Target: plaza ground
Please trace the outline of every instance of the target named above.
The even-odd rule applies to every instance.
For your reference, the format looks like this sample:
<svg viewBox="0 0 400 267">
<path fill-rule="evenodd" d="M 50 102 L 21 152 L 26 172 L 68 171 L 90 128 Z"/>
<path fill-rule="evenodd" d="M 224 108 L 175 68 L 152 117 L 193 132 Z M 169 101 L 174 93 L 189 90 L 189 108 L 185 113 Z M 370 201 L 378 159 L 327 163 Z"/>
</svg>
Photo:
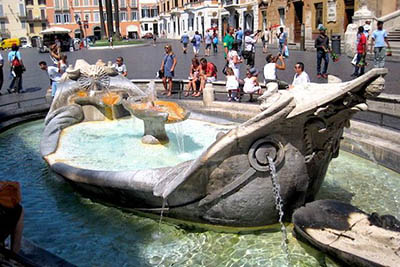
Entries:
<svg viewBox="0 0 400 267">
<path fill-rule="evenodd" d="M 74 64 L 77 59 L 83 58 L 90 63 L 94 63 L 100 58 L 105 62 L 110 61 L 114 62 L 117 56 L 123 57 L 128 70 L 128 78 L 133 79 L 150 79 L 155 78 L 156 73 L 160 66 L 164 51 L 164 44 L 171 43 L 174 51 L 177 56 L 178 63 L 175 72 L 175 77 L 179 79 L 187 79 L 190 65 L 193 55 L 192 46 L 189 45 L 187 54 L 182 54 L 181 44 L 176 40 L 158 40 L 156 47 L 152 45 L 136 47 L 129 47 L 98 50 L 91 50 L 85 49 L 74 52 L 66 52 L 69 64 Z M 23 75 L 23 88 L 26 93 L 38 92 L 36 94 L 44 94 L 49 85 L 49 80 L 46 73 L 38 68 L 38 62 L 43 60 L 50 64 L 52 64 L 48 53 L 41 54 L 34 48 L 20 49 L 27 71 Z M 315 52 L 308 52 L 291 50 L 290 57 L 286 60 L 287 66 L 286 71 L 278 71 L 278 77 L 290 83 L 293 79 L 294 72 L 293 68 L 296 62 L 300 61 L 305 63 L 305 70 L 309 75 L 312 82 L 324 83 L 326 80 L 316 78 L 316 57 Z M 329 66 L 329 73 L 339 77 L 345 81 L 352 79 L 350 76 L 353 71 L 353 67 L 350 63 L 351 59 L 345 55 L 341 55 L 339 62 L 333 63 L 331 59 Z M 389 94 L 400 94 L 398 83 L 398 79 L 400 75 L 399 63 L 391 62 L 387 62 L 386 67 L 390 70 L 386 78 L 386 88 L 384 93 Z M 218 69 L 218 80 L 226 80 L 221 71 L 225 63 L 223 55 L 223 49 L 220 44 L 217 55 L 212 54 L 207 59 L 215 63 Z M 256 53 L 256 66 L 260 71 L 259 81 L 263 81 L 263 76 L 262 71 L 265 64 L 265 57 L 260 46 L 257 46 Z M 4 76 L 4 81 L 2 89 L 3 97 L 7 96 L 7 89 L 10 83 L 9 70 L 6 60 L 3 68 Z M 246 67 L 245 64 L 241 64 L 241 77 L 244 77 Z M 7 60 L 7 51 L 1 51 L 2 57 Z M 204 56 L 204 47 L 202 44 L 200 52 L 200 57 Z M 369 62 L 367 69 L 372 68 L 372 62 Z M 271 53 L 276 54 L 277 49 L 271 49 Z"/>
</svg>

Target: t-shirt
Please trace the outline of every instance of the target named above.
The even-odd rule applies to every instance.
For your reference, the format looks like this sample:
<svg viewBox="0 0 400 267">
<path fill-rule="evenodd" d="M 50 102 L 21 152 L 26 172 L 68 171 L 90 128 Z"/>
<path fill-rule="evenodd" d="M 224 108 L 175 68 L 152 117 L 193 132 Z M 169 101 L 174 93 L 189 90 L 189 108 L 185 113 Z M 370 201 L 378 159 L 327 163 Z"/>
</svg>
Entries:
<svg viewBox="0 0 400 267">
<path fill-rule="evenodd" d="M 182 43 L 187 43 L 185 44 L 189 43 L 189 35 L 185 34 L 183 35 L 182 35 L 181 39 Z"/>
<path fill-rule="evenodd" d="M 283 44 L 284 42 L 285 44 L 287 37 L 287 35 L 284 31 L 283 33 L 279 33 L 279 37 L 278 40 L 279 38 L 279 43 Z"/>
<path fill-rule="evenodd" d="M 14 59 L 15 58 L 19 58 L 17 59 L 21 60 L 21 55 L 19 51 L 10 51 L 8 54 L 8 61 L 11 63 Z"/>
<path fill-rule="evenodd" d="M 236 55 L 239 59 L 239 56 L 237 52 L 238 51 L 232 50 L 230 52 L 229 50 L 228 57 L 229 63 L 229 67 L 233 69 L 239 69 L 240 63 L 233 63 L 233 59 Z"/>
<path fill-rule="evenodd" d="M 243 30 L 239 30 L 236 34 L 236 39 L 241 41 L 243 38 Z"/>
<path fill-rule="evenodd" d="M 310 81 L 308 74 L 304 71 L 299 75 L 296 73 L 294 76 L 294 78 L 292 84 L 294 86 L 304 85 L 311 82 Z"/>
<path fill-rule="evenodd" d="M 205 43 L 207 44 L 211 44 L 212 42 L 212 35 L 210 33 L 206 33 L 205 36 Z"/>
<path fill-rule="evenodd" d="M 230 76 L 225 76 L 227 77 L 226 88 L 228 90 L 234 90 L 238 89 L 239 85 L 239 84 L 235 75 L 228 75 Z"/>
<path fill-rule="evenodd" d="M 245 39 L 245 49 L 243 50 L 248 51 L 254 52 L 255 50 L 255 46 L 256 40 L 251 36 L 246 36 Z"/>
<path fill-rule="evenodd" d="M 375 30 L 372 35 L 372 37 L 375 41 L 375 47 L 384 47 L 386 46 L 385 42 L 385 38 L 387 38 L 387 32 L 384 30 Z"/>
<path fill-rule="evenodd" d="M 216 77 L 217 75 L 215 67 L 214 69 L 214 64 L 210 62 L 209 61 L 204 69 L 202 66 L 202 70 L 205 72 L 206 76 L 211 77 Z"/>
<path fill-rule="evenodd" d="M 127 72 L 127 69 L 125 64 L 122 64 L 120 67 L 119 65 L 115 63 L 113 66 L 115 68 L 118 73 L 119 74 L 123 75 L 123 73 Z"/>
<path fill-rule="evenodd" d="M 231 50 L 234 42 L 234 40 L 233 36 L 232 36 L 228 34 L 224 37 L 223 43 L 224 47 L 227 47 L 229 52 Z M 225 52 L 224 54 L 225 58 L 227 56 Z"/>
<path fill-rule="evenodd" d="M 197 34 L 196 35 L 195 33 L 194 38 L 196 41 L 194 45 L 198 47 L 200 46 L 201 40 L 201 36 Z"/>
<path fill-rule="evenodd" d="M 60 80 L 61 76 L 62 75 L 58 72 L 58 68 L 53 66 L 48 66 L 47 68 L 47 72 L 50 79 L 51 80 L 55 82 L 58 82 Z"/>
<path fill-rule="evenodd" d="M 358 40 L 357 49 L 357 53 L 363 54 L 367 51 L 365 51 L 365 47 L 363 46 L 366 46 L 367 40 L 367 39 L 364 33 L 360 34 L 359 33 Z"/>
<path fill-rule="evenodd" d="M 276 63 L 267 63 L 264 67 L 264 79 L 267 80 L 267 79 L 271 80 L 275 80 L 276 78 Z"/>
<path fill-rule="evenodd" d="M 252 78 L 245 78 L 244 81 L 243 91 L 246 93 L 253 93 L 259 90 L 261 88 L 258 86 L 256 86 L 255 82 L 255 78 L 254 80 L 252 76 Z"/>
</svg>

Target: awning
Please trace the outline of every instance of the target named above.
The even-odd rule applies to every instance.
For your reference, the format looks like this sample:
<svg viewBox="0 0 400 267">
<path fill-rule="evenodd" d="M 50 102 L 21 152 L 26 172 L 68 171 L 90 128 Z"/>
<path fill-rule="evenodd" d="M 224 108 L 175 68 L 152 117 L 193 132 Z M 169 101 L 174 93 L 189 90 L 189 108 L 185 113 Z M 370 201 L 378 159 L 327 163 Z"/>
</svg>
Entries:
<svg viewBox="0 0 400 267">
<path fill-rule="evenodd" d="M 59 27 L 52 27 L 50 28 L 49 28 L 40 32 L 40 34 L 50 34 L 54 33 L 52 34 L 63 33 L 69 33 L 72 31 L 70 30 L 65 28 Z"/>
<path fill-rule="evenodd" d="M 136 25 L 129 25 L 128 27 L 127 25 L 126 31 L 129 32 L 138 32 L 139 30 L 138 31 L 138 26 Z"/>
</svg>

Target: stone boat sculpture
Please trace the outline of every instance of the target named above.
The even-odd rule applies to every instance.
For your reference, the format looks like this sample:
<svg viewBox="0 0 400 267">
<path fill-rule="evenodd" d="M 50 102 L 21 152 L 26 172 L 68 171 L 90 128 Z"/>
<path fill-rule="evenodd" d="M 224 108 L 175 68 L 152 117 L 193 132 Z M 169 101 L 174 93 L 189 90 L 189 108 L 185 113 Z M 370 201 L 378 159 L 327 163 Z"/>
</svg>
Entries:
<svg viewBox="0 0 400 267">
<path fill-rule="evenodd" d="M 177 165 L 163 168 L 128 171 L 99 171 L 73 167 L 53 157 L 62 131 L 69 126 L 85 121 L 94 120 L 94 110 L 108 119 L 117 119 L 130 114 L 124 107 L 133 101 L 145 101 L 149 94 L 139 89 L 128 80 L 115 74 L 111 67 L 102 65 L 90 65 L 80 60 L 74 68 L 70 68 L 61 84 L 45 121 L 45 127 L 41 144 L 41 152 L 52 170 L 62 176 L 81 192 L 94 198 L 124 207 L 158 214 L 163 211 L 164 216 L 202 223 L 240 227 L 262 226 L 278 222 L 278 213 L 276 209 L 268 157 L 272 159 L 275 165 L 285 214 L 287 221 L 295 209 L 312 200 L 320 188 L 331 159 L 338 156 L 344 126 L 349 128 L 351 116 L 358 111 L 367 109 L 366 100 L 367 96 L 375 96 L 383 90 L 383 76 L 387 73 L 387 69 L 373 69 L 361 77 L 350 82 L 330 84 L 312 84 L 287 91 L 269 91 L 261 97 L 260 113 L 228 132 L 219 134 L 216 141 L 197 158 Z M 187 119 L 187 112 L 183 111 L 179 118 Z"/>
</svg>

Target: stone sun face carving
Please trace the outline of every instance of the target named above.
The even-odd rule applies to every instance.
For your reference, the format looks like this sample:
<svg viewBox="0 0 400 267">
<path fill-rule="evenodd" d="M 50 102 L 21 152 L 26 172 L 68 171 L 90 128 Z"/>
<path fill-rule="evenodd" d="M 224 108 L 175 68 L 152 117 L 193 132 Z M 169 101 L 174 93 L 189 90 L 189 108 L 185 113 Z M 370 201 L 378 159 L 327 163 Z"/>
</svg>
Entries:
<svg viewBox="0 0 400 267">
<path fill-rule="evenodd" d="M 80 76 L 78 79 L 79 86 L 84 90 L 87 91 L 107 91 L 110 86 L 110 78 L 105 68 L 106 67 L 95 65 L 88 65 L 90 66 L 86 66 L 80 70 Z"/>
</svg>

